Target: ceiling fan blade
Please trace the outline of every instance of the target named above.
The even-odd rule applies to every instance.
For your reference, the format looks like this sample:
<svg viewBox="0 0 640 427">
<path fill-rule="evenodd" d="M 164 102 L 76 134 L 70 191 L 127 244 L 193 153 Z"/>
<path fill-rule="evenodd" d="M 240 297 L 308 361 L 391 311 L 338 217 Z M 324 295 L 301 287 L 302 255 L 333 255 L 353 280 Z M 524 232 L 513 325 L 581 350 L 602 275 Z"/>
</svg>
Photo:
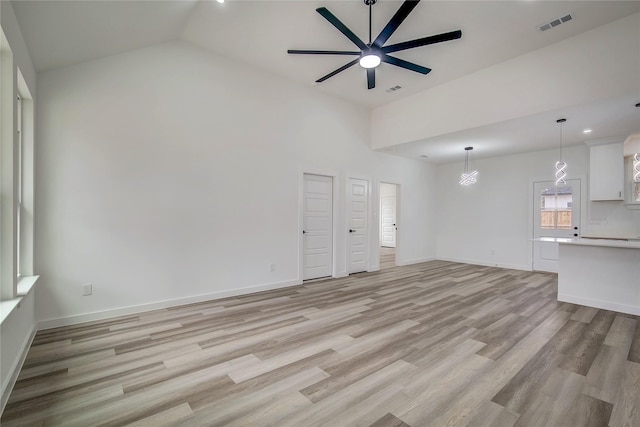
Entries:
<svg viewBox="0 0 640 427">
<path fill-rule="evenodd" d="M 316 83 L 320 83 L 337 74 L 358 63 L 359 59 L 360 58 L 358 58 L 354 60 L 337 69 L 330 73 L 316 80 Z"/>
<path fill-rule="evenodd" d="M 368 89 L 372 89 L 375 88 L 375 68 L 370 68 L 368 69 L 367 70 L 367 81 Z"/>
<path fill-rule="evenodd" d="M 330 11 L 324 7 L 321 7 L 315 10 L 335 27 L 348 38 L 357 46 L 362 50 L 368 49 L 368 46 L 360 39 L 334 15 Z"/>
<path fill-rule="evenodd" d="M 404 42 L 387 46 L 386 46 L 381 49 L 383 53 L 390 53 L 414 48 L 437 43 L 444 42 L 452 40 L 461 38 L 462 34 L 463 33 L 459 30 L 449 32 Z"/>
<path fill-rule="evenodd" d="M 403 68 L 423 74 L 428 74 L 432 69 L 425 67 L 394 57 L 387 55 L 383 55 L 382 60 L 384 62 Z"/>
<path fill-rule="evenodd" d="M 327 55 L 359 55 L 362 53 L 359 51 L 338 51 L 318 50 L 287 50 L 287 54 L 304 54 Z"/>
<path fill-rule="evenodd" d="M 395 32 L 399 26 L 417 5 L 420 0 L 406 0 L 400 7 L 394 15 L 374 41 L 373 45 L 379 48 L 381 48 L 391 36 Z"/>
</svg>

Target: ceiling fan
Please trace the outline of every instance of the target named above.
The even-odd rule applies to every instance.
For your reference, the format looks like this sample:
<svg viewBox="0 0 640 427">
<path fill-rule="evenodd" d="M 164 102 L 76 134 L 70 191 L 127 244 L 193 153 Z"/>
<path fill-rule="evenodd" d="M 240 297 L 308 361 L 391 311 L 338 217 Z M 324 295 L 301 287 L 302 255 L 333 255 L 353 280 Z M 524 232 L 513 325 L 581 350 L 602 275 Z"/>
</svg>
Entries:
<svg viewBox="0 0 640 427">
<path fill-rule="evenodd" d="M 401 51 L 432 44 L 458 39 L 462 36 L 462 32 L 458 30 L 408 41 L 386 46 L 384 45 L 401 24 L 417 5 L 420 0 L 406 0 L 372 43 L 371 38 L 371 20 L 372 6 L 378 0 L 364 0 L 365 5 L 369 6 L 369 43 L 366 44 L 324 6 L 315 10 L 328 21 L 360 49 L 359 51 L 300 50 L 287 50 L 288 54 L 339 55 L 357 55 L 357 58 L 341 67 L 318 79 L 315 83 L 320 83 L 358 63 L 366 69 L 368 90 L 375 88 L 375 68 L 382 62 L 427 75 L 432 69 L 388 55 L 391 53 Z"/>
</svg>

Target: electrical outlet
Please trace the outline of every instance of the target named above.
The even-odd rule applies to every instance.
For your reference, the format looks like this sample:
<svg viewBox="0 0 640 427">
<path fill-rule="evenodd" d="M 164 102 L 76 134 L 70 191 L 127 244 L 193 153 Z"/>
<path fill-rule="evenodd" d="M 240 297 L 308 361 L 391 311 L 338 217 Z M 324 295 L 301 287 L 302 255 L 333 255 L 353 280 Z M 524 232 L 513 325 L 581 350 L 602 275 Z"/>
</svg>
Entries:
<svg viewBox="0 0 640 427">
<path fill-rule="evenodd" d="M 91 283 L 87 283 L 82 285 L 83 296 L 87 296 L 92 295 L 92 285 Z"/>
<path fill-rule="evenodd" d="M 273 264 L 270 264 L 270 272 L 274 272 L 276 267 L 275 264 L 271 263 Z"/>
</svg>

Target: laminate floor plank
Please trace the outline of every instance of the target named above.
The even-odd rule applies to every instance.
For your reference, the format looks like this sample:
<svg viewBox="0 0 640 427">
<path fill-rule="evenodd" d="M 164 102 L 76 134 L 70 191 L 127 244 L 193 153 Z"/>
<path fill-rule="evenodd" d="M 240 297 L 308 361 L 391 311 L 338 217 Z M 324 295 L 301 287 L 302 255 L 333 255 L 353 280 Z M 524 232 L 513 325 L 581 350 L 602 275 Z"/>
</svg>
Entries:
<svg viewBox="0 0 640 427">
<path fill-rule="evenodd" d="M 336 414 L 326 422 L 320 425 L 325 427 L 346 426 L 368 426 L 374 423 L 387 414 L 389 410 L 393 410 L 398 407 L 406 403 L 409 399 L 403 392 L 403 388 L 396 384 L 392 384 L 367 397 L 361 401 Z"/>
<path fill-rule="evenodd" d="M 408 424 L 414 426 L 420 426 L 429 424 L 440 425 L 436 420 L 448 410 L 451 401 L 485 373 L 491 369 L 493 361 L 474 354 L 458 361 L 456 368 L 445 371 L 439 370 L 432 375 L 433 380 L 428 383 L 421 382 L 423 386 L 419 389 L 413 386 L 407 387 L 407 394 L 413 399 L 408 404 L 392 412 Z M 441 388 L 439 384 L 447 384 L 446 389 Z"/>
<path fill-rule="evenodd" d="M 617 391 L 616 402 L 613 406 L 613 411 L 609 423 L 612 427 L 623 426 L 636 426 L 640 425 L 640 404 L 638 396 L 640 396 L 640 364 L 634 362 L 626 361 L 624 364 L 624 370 L 621 383 Z"/>
<path fill-rule="evenodd" d="M 587 427 L 603 427 L 608 425 L 616 425 L 615 421 L 611 419 L 611 424 L 609 424 L 611 417 L 613 405 L 611 404 L 584 394 L 580 394 L 570 407 L 561 421 L 561 425 L 579 425 Z"/>
<path fill-rule="evenodd" d="M 112 385 L 114 386 L 105 387 L 92 391 L 85 391 L 74 396 L 70 396 L 63 394 L 50 394 L 33 401 L 23 401 L 21 405 L 15 405 L 3 415 L 3 426 L 11 426 L 13 420 L 19 420 L 19 424 L 31 423 L 35 424 L 44 417 L 45 419 L 61 415 L 67 412 L 71 412 L 81 410 L 104 401 L 123 396 L 124 394 L 123 389 L 121 385 Z"/>
<path fill-rule="evenodd" d="M 441 261 L 433 261 L 289 287 L 41 331 L 37 333 L 0 420 L 3 426 L 204 426 L 397 426 L 401 427 L 442 426 L 640 426 L 640 317 L 556 301 L 557 275 L 546 273 L 530 272 Z"/>
<path fill-rule="evenodd" d="M 473 411 L 469 413 L 466 419 L 461 420 L 461 425 L 472 427 L 512 427 L 516 422 L 519 417 L 519 415 L 509 411 L 494 402 L 489 401 L 485 401 Z"/>
<path fill-rule="evenodd" d="M 289 416 L 282 419 L 282 424 L 295 426 L 308 425 L 321 425 L 332 419 L 336 413 L 347 410 L 368 397 L 410 376 L 417 371 L 416 367 L 402 360 L 399 360 L 358 381 L 322 400 L 314 404 L 308 411 L 304 412 L 294 413 Z"/>
<path fill-rule="evenodd" d="M 565 417 L 570 408 L 574 405 L 575 400 L 579 398 L 585 379 L 583 376 L 555 368 L 544 384 L 535 394 L 534 398 L 523 408 L 524 410 L 516 425 L 529 425 L 545 427 L 548 426 L 562 426 L 565 421 Z"/>
<path fill-rule="evenodd" d="M 370 427 L 411 427 L 391 413 L 388 413 L 383 416 L 370 425 Z"/>
<path fill-rule="evenodd" d="M 128 427 L 161 427 L 179 425 L 180 422 L 193 416 L 193 413 L 188 403 L 184 403 L 162 411 L 132 423 L 128 424 Z"/>
</svg>

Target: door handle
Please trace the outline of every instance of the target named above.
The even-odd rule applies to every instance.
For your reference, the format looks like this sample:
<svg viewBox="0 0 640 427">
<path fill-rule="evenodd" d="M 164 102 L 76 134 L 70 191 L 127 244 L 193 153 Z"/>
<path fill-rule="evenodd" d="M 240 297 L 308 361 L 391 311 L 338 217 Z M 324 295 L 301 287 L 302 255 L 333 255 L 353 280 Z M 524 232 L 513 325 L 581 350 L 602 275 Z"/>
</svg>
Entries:
<svg viewBox="0 0 640 427">
<path fill-rule="evenodd" d="M 304 230 L 301 232 L 304 234 L 308 233 Z"/>
<path fill-rule="evenodd" d="M 349 229 L 349 233 L 353 233 L 357 230 L 352 229 Z"/>
</svg>

